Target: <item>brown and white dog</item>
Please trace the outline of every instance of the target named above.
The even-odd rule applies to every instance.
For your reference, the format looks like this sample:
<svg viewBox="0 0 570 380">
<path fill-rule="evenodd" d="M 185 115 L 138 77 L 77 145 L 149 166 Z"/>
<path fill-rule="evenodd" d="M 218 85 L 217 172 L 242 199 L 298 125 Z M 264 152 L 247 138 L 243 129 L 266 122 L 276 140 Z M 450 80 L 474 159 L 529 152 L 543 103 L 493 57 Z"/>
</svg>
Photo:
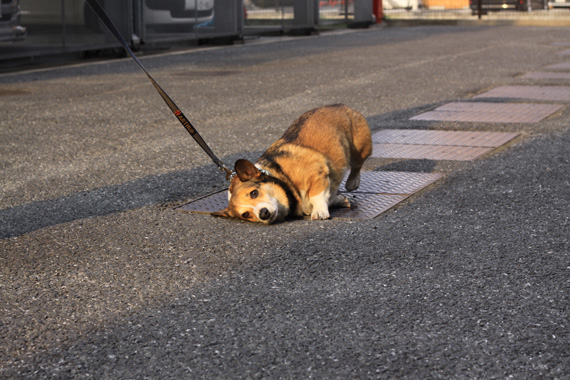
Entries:
<svg viewBox="0 0 570 380">
<path fill-rule="evenodd" d="M 301 115 L 286 131 L 259 159 L 255 165 L 249 161 L 241 159 L 236 162 L 235 167 L 236 176 L 231 181 L 228 192 L 229 200 L 228 207 L 211 215 L 229 217 L 268 224 L 278 221 L 283 221 L 286 217 L 310 215 L 312 220 L 330 218 L 329 207 L 350 207 L 350 202 L 344 195 L 338 194 L 339 187 L 349 167 L 351 170 L 346 183 L 346 189 L 351 192 L 360 186 L 360 171 L 364 162 L 372 153 L 372 143 L 370 129 L 364 117 L 358 112 L 342 104 L 337 104 L 314 109 Z"/>
</svg>

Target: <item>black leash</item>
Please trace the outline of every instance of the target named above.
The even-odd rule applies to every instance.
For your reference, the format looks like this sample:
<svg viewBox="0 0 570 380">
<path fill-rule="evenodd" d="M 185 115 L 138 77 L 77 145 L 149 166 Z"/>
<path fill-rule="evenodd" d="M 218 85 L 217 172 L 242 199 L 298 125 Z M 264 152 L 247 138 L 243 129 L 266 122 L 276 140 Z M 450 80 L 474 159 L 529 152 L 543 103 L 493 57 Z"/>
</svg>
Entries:
<svg viewBox="0 0 570 380">
<path fill-rule="evenodd" d="M 119 32 L 104 10 L 96 0 L 86 0 L 89 5 L 99 18 L 104 22 L 106 26 L 113 34 L 140 67 L 145 73 L 155 88 L 180 122 L 200 146 L 210 157 L 220 170 L 226 172 L 226 178 L 229 180 L 232 175 L 232 171 L 226 167 L 222 161 L 215 155 L 191 123 L 173 101 L 151 76 L 135 55 L 125 40 Z"/>
</svg>

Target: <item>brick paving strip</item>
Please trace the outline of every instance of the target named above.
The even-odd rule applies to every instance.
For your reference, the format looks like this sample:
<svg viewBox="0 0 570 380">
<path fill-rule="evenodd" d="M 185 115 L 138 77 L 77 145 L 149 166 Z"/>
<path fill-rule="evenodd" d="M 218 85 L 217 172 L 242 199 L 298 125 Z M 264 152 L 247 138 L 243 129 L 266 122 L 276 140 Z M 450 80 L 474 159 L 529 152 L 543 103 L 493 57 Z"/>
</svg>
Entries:
<svg viewBox="0 0 570 380">
<path fill-rule="evenodd" d="M 570 102 L 570 86 L 534 86 L 516 85 L 514 86 L 503 86 L 495 88 L 474 97 L 474 99 L 494 98 L 509 99 L 515 99 L 541 101 L 554 102 L 560 102 L 565 103 Z"/>
<path fill-rule="evenodd" d="M 475 102 L 455 102 L 446 104 L 435 109 L 410 118 L 413 120 L 442 121 L 479 122 L 510 123 L 531 123 L 540 121 L 563 108 L 563 105 L 543 104 L 503 103 Z"/>
<path fill-rule="evenodd" d="M 382 158 L 417 159 L 464 161 L 470 161 L 488 153 L 516 137 L 519 133 L 487 132 L 439 131 L 421 130 L 383 130 L 373 135 L 374 149 L 373 157 Z"/>
<path fill-rule="evenodd" d="M 431 145 L 467 146 L 476 147 L 498 147 L 508 142 L 519 134 L 518 133 L 500 132 L 485 132 L 463 131 L 427 130 L 408 130 L 386 129 L 378 132 L 373 135 L 373 143 L 406 144 Z"/>
</svg>

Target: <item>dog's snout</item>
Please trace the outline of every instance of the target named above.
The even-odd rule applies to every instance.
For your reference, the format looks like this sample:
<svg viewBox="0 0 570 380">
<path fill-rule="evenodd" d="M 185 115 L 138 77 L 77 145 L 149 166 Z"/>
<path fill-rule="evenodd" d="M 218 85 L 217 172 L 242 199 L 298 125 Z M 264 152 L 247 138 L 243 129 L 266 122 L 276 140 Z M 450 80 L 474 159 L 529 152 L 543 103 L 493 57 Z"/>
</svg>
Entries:
<svg viewBox="0 0 570 380">
<path fill-rule="evenodd" d="M 262 208 L 259 212 L 259 218 L 262 220 L 268 220 L 271 216 L 271 214 L 267 208 Z"/>
</svg>

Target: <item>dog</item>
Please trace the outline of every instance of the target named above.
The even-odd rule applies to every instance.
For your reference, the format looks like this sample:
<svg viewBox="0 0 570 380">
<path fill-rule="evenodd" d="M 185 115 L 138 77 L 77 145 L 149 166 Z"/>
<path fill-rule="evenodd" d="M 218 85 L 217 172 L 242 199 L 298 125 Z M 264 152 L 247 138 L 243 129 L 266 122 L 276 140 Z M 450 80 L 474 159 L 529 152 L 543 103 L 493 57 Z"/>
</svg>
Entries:
<svg viewBox="0 0 570 380">
<path fill-rule="evenodd" d="M 286 131 L 283 136 L 269 147 L 255 164 L 242 158 L 235 162 L 235 174 L 231 181 L 228 191 L 228 207 L 212 213 L 212 215 L 268 224 L 283 221 L 288 217 L 301 217 L 310 215 L 312 220 L 321 220 L 330 218 L 329 207 L 350 207 L 350 201 L 343 195 L 338 193 L 339 187 L 349 167 L 350 171 L 345 187 L 348 192 L 358 189 L 360 182 L 360 172 L 364 162 L 372 152 L 372 141 L 369 125 L 361 113 L 342 104 L 336 104 L 313 109 L 300 116 Z"/>
</svg>

